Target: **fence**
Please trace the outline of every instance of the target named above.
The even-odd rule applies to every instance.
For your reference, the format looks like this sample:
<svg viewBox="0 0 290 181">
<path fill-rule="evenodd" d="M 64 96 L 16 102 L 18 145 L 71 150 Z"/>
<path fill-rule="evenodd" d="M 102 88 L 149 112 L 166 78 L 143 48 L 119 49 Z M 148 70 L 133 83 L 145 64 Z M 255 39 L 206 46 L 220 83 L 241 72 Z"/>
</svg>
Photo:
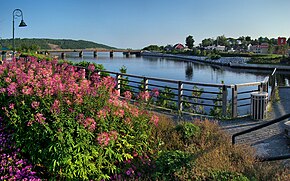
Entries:
<svg viewBox="0 0 290 181">
<path fill-rule="evenodd" d="M 250 93 L 259 91 L 268 92 L 271 85 L 272 93 L 275 87 L 275 80 L 276 68 L 271 75 L 266 77 L 263 81 L 232 85 L 203 83 L 197 83 L 186 81 L 182 81 L 167 79 L 152 77 L 148 77 L 102 70 L 95 70 L 99 75 L 107 74 L 116 78 L 116 89 L 119 90 L 121 96 L 126 91 L 130 91 L 133 93 L 137 94 L 141 91 L 151 91 L 155 88 L 159 89 L 160 95 L 154 102 L 154 104 L 160 107 L 167 108 L 181 112 L 191 113 L 203 115 L 221 116 L 234 118 L 240 116 L 244 116 L 248 114 L 243 108 L 245 107 L 250 108 Z"/>
</svg>

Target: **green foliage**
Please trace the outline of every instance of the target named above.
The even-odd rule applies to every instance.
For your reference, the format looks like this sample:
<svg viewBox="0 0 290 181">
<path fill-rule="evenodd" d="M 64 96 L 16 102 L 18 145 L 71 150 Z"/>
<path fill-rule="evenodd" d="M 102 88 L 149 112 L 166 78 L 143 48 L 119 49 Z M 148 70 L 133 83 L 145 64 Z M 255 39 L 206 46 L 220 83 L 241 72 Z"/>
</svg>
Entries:
<svg viewBox="0 0 290 181">
<path fill-rule="evenodd" d="M 183 122 L 185 123 L 178 124 L 175 129 L 176 129 L 176 130 L 181 136 L 184 142 L 184 143 L 189 142 L 195 137 L 198 137 L 199 136 L 201 132 L 200 127 L 197 127 L 199 126 L 192 124 L 194 123 L 187 122 Z"/>
<path fill-rule="evenodd" d="M 186 46 L 190 49 L 192 49 L 194 45 L 195 39 L 194 41 L 193 36 L 189 35 L 190 36 L 186 37 L 185 43 L 186 41 Z"/>
<path fill-rule="evenodd" d="M 132 91 L 132 89 L 129 85 L 129 82 L 128 77 L 121 76 L 120 87 L 120 93 L 122 94 L 126 91 Z M 120 69 L 119 69 L 122 74 L 126 74 L 127 72 L 127 67 L 123 65 Z"/>
<path fill-rule="evenodd" d="M 156 168 L 152 174 L 153 178 L 163 180 L 170 180 L 175 177 L 174 176 L 175 173 L 180 171 L 182 167 L 189 167 L 193 162 L 194 156 L 189 153 L 177 150 L 173 150 L 169 151 L 165 151 L 160 153 L 156 161 Z"/>
<path fill-rule="evenodd" d="M 148 46 L 143 48 L 142 50 L 153 51 L 162 51 L 163 49 L 163 47 L 159 47 L 158 45 L 150 45 Z"/>
<path fill-rule="evenodd" d="M 282 55 L 270 54 L 268 55 L 256 55 L 252 56 L 251 60 L 247 63 L 260 64 L 277 64 L 281 63 L 282 59 L 283 61 L 283 57 Z"/>
<path fill-rule="evenodd" d="M 174 92 L 169 87 L 165 87 L 164 89 L 159 91 L 159 95 L 157 100 L 156 103 L 158 105 L 162 107 L 175 109 L 176 108 L 176 104 L 173 100 L 175 96 Z"/>
<path fill-rule="evenodd" d="M 220 55 L 216 53 L 210 53 L 208 56 L 208 58 L 213 59 L 211 60 L 216 60 L 221 58 L 221 55 Z"/>
<path fill-rule="evenodd" d="M 227 181 L 225 180 L 238 181 L 251 181 L 245 176 L 244 176 L 241 174 L 235 172 L 221 171 L 215 171 L 210 173 L 210 176 L 207 177 L 206 180 L 222 180 L 220 181 L 224 180 Z"/>
</svg>

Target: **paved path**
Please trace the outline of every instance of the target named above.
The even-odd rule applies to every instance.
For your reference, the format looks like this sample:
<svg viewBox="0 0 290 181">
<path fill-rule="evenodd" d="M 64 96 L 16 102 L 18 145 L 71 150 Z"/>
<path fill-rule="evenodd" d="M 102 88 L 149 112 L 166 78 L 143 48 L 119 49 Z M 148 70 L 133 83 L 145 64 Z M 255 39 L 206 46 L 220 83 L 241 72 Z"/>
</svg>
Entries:
<svg viewBox="0 0 290 181">
<path fill-rule="evenodd" d="M 279 156 L 283 155 L 290 154 L 290 139 L 286 138 L 284 134 L 284 128 L 283 123 L 287 121 L 287 120 L 280 122 L 253 132 L 243 135 L 237 137 L 237 143 L 248 144 L 256 148 L 257 154 L 259 156 L 269 157 L 270 156 Z M 228 131 L 231 134 L 233 134 L 252 127 L 273 119 L 277 118 L 286 114 L 290 112 L 290 87 L 280 87 L 279 90 L 280 101 L 272 102 L 266 120 L 262 121 L 254 121 L 249 118 L 246 118 L 229 121 L 221 121 L 220 124 L 224 130 Z"/>
</svg>

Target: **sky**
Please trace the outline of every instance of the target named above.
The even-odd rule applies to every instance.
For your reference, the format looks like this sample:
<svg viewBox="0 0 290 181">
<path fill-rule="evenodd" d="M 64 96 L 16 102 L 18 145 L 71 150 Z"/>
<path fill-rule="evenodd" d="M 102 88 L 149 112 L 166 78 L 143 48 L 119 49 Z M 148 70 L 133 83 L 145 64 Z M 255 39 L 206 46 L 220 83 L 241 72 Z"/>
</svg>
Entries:
<svg viewBox="0 0 290 181">
<path fill-rule="evenodd" d="M 8 38 L 12 38 L 12 28 L 13 10 L 18 8 L 22 10 L 24 16 L 24 20 L 28 26 L 24 28 L 17 27 L 22 19 L 20 18 L 15 19 L 15 38 L 43 38 L 87 40 L 112 46 L 119 48 L 128 48 L 139 49 L 151 44 L 162 45 L 181 43 L 185 43 L 185 38 L 189 35 L 194 36 L 196 46 L 205 38 L 214 38 L 221 35 L 236 38 L 243 36 L 276 38 L 280 36 L 290 38 L 290 0 L 0 0 L 0 37 L 4 39 Z"/>
</svg>

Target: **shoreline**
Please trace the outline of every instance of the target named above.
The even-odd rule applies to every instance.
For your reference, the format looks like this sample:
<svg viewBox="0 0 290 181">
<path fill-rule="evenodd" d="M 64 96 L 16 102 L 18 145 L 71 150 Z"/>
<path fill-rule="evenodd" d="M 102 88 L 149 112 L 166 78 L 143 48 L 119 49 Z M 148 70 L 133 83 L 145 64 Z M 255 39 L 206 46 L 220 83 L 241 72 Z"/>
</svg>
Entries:
<svg viewBox="0 0 290 181">
<path fill-rule="evenodd" d="M 267 70 L 272 70 L 276 68 L 278 70 L 285 70 L 289 71 L 290 70 L 290 66 L 277 65 L 261 64 L 247 64 L 247 62 L 251 59 L 247 57 L 223 57 L 219 59 L 215 60 L 208 59 L 207 57 L 201 56 L 191 56 L 179 55 L 167 54 L 155 52 L 142 52 L 140 56 L 144 56 L 166 58 L 181 59 L 187 61 L 192 61 L 201 62 L 203 63 L 217 65 L 230 67 L 236 69 L 257 69 L 262 70 L 260 69 Z"/>
</svg>

